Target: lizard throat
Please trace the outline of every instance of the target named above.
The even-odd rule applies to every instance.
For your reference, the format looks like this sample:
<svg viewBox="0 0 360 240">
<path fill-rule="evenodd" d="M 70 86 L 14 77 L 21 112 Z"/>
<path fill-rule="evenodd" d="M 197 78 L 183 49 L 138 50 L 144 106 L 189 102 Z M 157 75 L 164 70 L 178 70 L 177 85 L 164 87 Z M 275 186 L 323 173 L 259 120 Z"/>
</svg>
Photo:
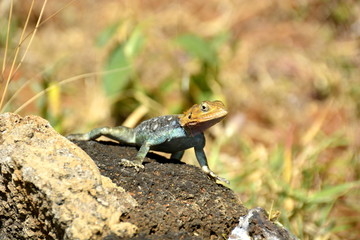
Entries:
<svg viewBox="0 0 360 240">
<path fill-rule="evenodd" d="M 195 135 L 203 132 L 207 129 L 214 125 L 223 119 L 224 118 L 219 118 L 210 120 L 207 121 L 194 123 L 192 124 L 188 124 L 184 126 L 184 128 L 186 131 L 187 132 L 191 134 L 191 135 Z"/>
</svg>

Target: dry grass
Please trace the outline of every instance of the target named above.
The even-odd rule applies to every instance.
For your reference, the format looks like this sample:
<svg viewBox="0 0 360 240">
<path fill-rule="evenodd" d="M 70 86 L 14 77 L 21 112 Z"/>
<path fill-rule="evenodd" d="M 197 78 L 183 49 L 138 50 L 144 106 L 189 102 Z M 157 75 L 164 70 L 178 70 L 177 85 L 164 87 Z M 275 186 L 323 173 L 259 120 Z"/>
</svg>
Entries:
<svg viewBox="0 0 360 240">
<path fill-rule="evenodd" d="M 359 183 L 360 163 L 359 151 L 360 145 L 360 94 L 359 69 L 360 6 L 354 1 L 265 1 L 261 0 L 204 1 L 107 1 L 98 2 L 73 1 L 68 7 L 63 1 L 49 1 L 45 8 L 42 1 L 35 1 L 31 12 L 31 0 L 24 3 L 14 1 L 13 12 L 8 1 L 1 2 L 0 37 L 2 64 L 1 86 L 3 111 L 15 111 L 19 108 L 21 114 L 38 114 L 47 118 L 61 132 L 85 131 L 95 126 L 121 124 L 127 119 L 126 124 L 131 127 L 141 118 L 184 111 L 191 103 L 206 99 L 222 99 L 230 109 L 230 115 L 222 124 L 209 131 L 207 149 L 209 160 L 213 169 L 232 180 L 230 187 L 238 192 L 243 202 L 249 207 L 259 206 L 281 212 L 279 220 L 302 239 L 360 239 L 360 214 L 357 205 L 360 194 Z M 186 154 L 185 159 L 193 159 L 192 154 Z"/>
</svg>

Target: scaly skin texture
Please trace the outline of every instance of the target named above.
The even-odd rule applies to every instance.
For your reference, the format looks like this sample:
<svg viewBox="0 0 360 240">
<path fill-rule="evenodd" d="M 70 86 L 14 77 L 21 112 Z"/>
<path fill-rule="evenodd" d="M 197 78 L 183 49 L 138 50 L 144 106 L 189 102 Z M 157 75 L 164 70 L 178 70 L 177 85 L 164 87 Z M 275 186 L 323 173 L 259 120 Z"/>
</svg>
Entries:
<svg viewBox="0 0 360 240">
<path fill-rule="evenodd" d="M 72 134 L 66 137 L 70 140 L 94 140 L 101 136 L 105 136 L 117 141 L 141 147 L 133 160 L 122 159 L 121 163 L 126 166 L 134 166 L 136 169 L 143 168 L 142 163 L 147 153 L 151 150 L 172 153 L 171 158 L 181 160 L 185 149 L 194 148 L 197 159 L 203 171 L 211 177 L 217 180 L 224 182 L 229 183 L 227 180 L 218 176 L 209 169 L 206 156 L 204 151 L 205 139 L 203 131 L 222 120 L 227 114 L 224 104 L 220 101 L 203 101 L 202 103 L 194 105 L 183 114 L 177 115 L 169 115 L 152 118 L 144 121 L 134 128 L 129 128 L 121 126 L 111 128 L 107 127 L 96 128 L 85 134 Z"/>
</svg>

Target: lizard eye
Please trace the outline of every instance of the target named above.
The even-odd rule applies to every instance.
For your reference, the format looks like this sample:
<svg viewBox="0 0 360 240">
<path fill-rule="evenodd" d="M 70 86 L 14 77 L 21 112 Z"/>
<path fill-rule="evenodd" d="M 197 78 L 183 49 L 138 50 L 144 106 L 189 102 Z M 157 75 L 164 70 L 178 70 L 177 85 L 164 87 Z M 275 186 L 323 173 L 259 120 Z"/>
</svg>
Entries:
<svg viewBox="0 0 360 240">
<path fill-rule="evenodd" d="M 201 111 L 206 112 L 210 109 L 209 108 L 207 104 L 203 103 L 201 106 Z"/>
</svg>

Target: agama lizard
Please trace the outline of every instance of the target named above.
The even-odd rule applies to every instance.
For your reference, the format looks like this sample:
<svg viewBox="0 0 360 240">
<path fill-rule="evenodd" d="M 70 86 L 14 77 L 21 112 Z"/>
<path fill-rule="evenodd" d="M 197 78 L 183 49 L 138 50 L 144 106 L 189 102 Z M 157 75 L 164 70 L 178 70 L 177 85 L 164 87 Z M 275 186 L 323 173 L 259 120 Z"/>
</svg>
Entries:
<svg viewBox="0 0 360 240">
<path fill-rule="evenodd" d="M 111 128 L 107 127 L 96 128 L 85 134 L 72 134 L 66 137 L 70 140 L 94 140 L 101 136 L 105 136 L 117 141 L 141 147 L 138 152 L 133 161 L 122 159 L 121 164 L 127 166 L 134 166 L 137 170 L 144 167 L 142 164 L 145 157 L 149 150 L 162 151 L 160 152 L 172 153 L 171 158 L 181 160 L 185 150 L 193 147 L 195 151 L 196 157 L 203 171 L 211 177 L 217 180 L 229 183 L 227 180 L 218 176 L 209 168 L 204 150 L 205 142 L 204 131 L 223 119 L 228 113 L 224 105 L 221 101 L 203 101 L 202 103 L 193 105 L 191 108 L 182 114 L 176 115 L 168 115 L 152 118 L 144 121 L 134 128 L 130 128 L 121 126 Z"/>
</svg>

